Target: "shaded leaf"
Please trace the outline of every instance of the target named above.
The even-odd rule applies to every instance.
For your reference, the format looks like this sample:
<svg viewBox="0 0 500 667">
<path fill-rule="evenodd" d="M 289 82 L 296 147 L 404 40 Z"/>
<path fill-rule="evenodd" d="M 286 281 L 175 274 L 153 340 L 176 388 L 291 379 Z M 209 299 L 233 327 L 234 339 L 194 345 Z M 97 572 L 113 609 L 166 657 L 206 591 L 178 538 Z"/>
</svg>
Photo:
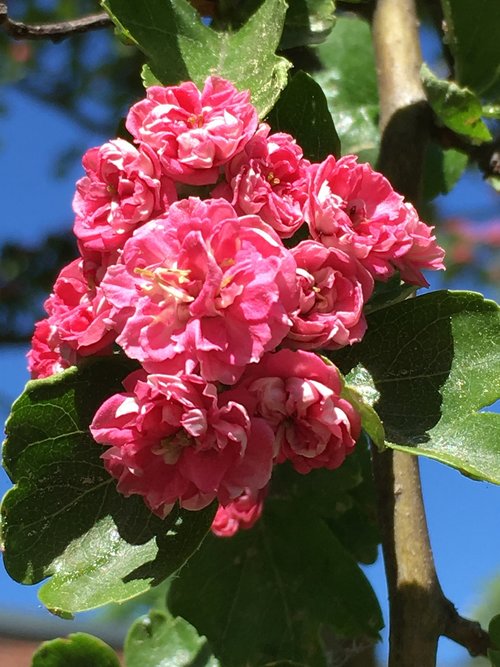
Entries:
<svg viewBox="0 0 500 667">
<path fill-rule="evenodd" d="M 120 662 L 113 649 L 97 637 L 84 633 L 74 633 L 65 638 L 60 638 L 44 642 L 36 651 L 32 659 L 32 667 L 90 667 L 120 667 Z"/>
<path fill-rule="evenodd" d="M 468 162 L 468 156 L 463 152 L 453 149 L 444 149 L 433 142 L 429 142 L 426 152 L 424 168 L 423 197 L 426 200 L 431 200 L 441 194 L 446 194 L 451 191 L 464 172 Z"/>
<path fill-rule="evenodd" d="M 220 664 L 212 655 L 211 651 L 205 639 L 199 636 L 196 630 L 188 623 L 180 617 L 174 618 L 160 611 L 151 611 L 148 615 L 141 617 L 132 625 L 126 638 L 124 650 L 127 667 L 191 667 L 216 667 Z"/>
<path fill-rule="evenodd" d="M 380 138 L 378 127 L 378 97 L 375 64 L 370 28 L 366 21 L 353 17 L 337 17 L 335 28 L 325 43 L 318 47 L 317 51 L 324 70 L 314 73 L 314 77 L 322 87 L 327 99 L 341 143 L 343 153 L 357 153 L 360 157 L 360 162 L 369 161 L 375 165 L 378 153 Z"/>
<path fill-rule="evenodd" d="M 500 23 L 500 3 L 496 0 L 476 0 L 472 3 L 468 0 L 441 0 L 445 19 L 445 37 L 455 61 L 455 75 L 459 84 L 470 88 L 479 95 L 497 103 L 500 98 L 500 52 L 499 45 Z"/>
<path fill-rule="evenodd" d="M 200 16 L 187 0 L 145 0 L 139 4 L 136 0 L 102 0 L 103 5 L 115 23 L 150 59 L 149 67 L 142 73 L 146 86 L 159 82 L 165 85 L 173 84 L 192 79 L 200 88 L 208 76 L 215 73 L 231 81 L 241 90 L 251 90 L 252 102 L 263 116 L 272 107 L 280 92 L 286 85 L 289 61 L 275 55 L 279 42 L 284 22 L 286 10 L 285 0 L 266 0 L 236 32 L 229 31 L 217 32 L 203 23 Z"/>
<path fill-rule="evenodd" d="M 164 521 L 151 514 L 139 496 L 125 498 L 116 491 L 116 481 L 105 471 L 101 458 L 103 448 L 92 440 L 88 427 L 96 410 L 108 396 L 122 390 L 121 379 L 130 372 L 130 361 L 115 357 L 91 360 L 80 368 L 72 368 L 57 376 L 30 382 L 14 406 L 6 427 L 7 439 L 4 448 L 4 464 L 15 486 L 6 494 L 2 506 L 2 525 L 5 565 L 10 575 L 21 583 L 32 584 L 51 576 L 38 593 L 41 601 L 55 613 L 61 614 L 93 608 L 112 601 L 121 602 L 141 593 L 163 580 L 181 566 L 205 536 L 213 516 L 213 508 L 198 512 L 174 510 Z"/>
<path fill-rule="evenodd" d="M 455 132 L 468 138 L 475 143 L 479 143 L 491 140 L 491 135 L 487 127 L 481 118 L 483 112 L 481 104 L 478 98 L 471 90 L 458 86 L 455 82 L 443 80 L 436 77 L 427 66 L 423 65 L 421 71 L 421 76 L 427 98 L 434 112 L 442 123 Z"/>
<path fill-rule="evenodd" d="M 368 582 L 355 562 L 334 536 L 324 521 L 299 504 L 288 500 L 268 499 L 262 518 L 251 531 L 242 531 L 229 540 L 209 536 L 202 547 L 185 566 L 170 587 L 168 603 L 172 612 L 183 616 L 206 636 L 220 660 L 234 667 L 263 664 L 280 660 L 291 660 L 313 667 L 325 666 L 319 636 L 320 626 L 326 625 L 342 636 L 376 636 L 382 622 L 377 600 Z"/>
<path fill-rule="evenodd" d="M 340 142 L 323 91 L 317 82 L 303 71 L 299 71 L 291 80 L 279 98 L 266 120 L 275 132 L 285 132 L 291 134 L 304 151 L 304 157 L 313 162 L 323 161 L 330 153 L 338 157 L 340 153 Z"/>
<path fill-rule="evenodd" d="M 455 292 L 439 291 L 387 307 L 368 316 L 368 331 L 360 344 L 336 354 L 334 360 L 346 371 L 361 362 L 370 373 L 381 396 L 375 407 L 384 425 L 388 446 L 439 460 L 457 468 L 468 475 L 500 484 L 500 414 L 481 410 L 500 398 L 500 311 L 498 305 L 473 292 Z"/>
</svg>

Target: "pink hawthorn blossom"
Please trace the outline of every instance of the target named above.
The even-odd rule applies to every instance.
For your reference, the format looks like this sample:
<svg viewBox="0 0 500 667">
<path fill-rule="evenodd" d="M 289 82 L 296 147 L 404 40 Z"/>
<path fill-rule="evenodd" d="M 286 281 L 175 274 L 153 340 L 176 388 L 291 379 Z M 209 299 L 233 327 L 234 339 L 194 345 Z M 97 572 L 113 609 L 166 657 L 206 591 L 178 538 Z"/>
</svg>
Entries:
<svg viewBox="0 0 500 667">
<path fill-rule="evenodd" d="M 70 360 L 62 358 L 60 348 L 60 342 L 55 325 L 50 323 L 47 318 L 36 323 L 30 350 L 27 355 L 28 361 L 28 368 L 32 379 L 39 379 L 48 377 L 61 372 L 72 365 Z"/>
<path fill-rule="evenodd" d="M 360 417 L 351 404 L 340 396 L 342 388 L 341 381 L 336 367 L 326 363 L 316 354 L 305 351 L 283 350 L 266 354 L 258 365 L 249 366 L 234 389 L 227 391 L 231 399 L 251 406 L 257 415 L 262 416 L 275 430 L 275 459 L 279 464 L 289 459 L 297 471 L 304 474 L 320 467 L 331 469 L 339 467 L 347 455 L 352 452 L 361 430 Z"/>
<path fill-rule="evenodd" d="M 90 427 L 93 436 L 97 442 L 109 447 L 102 457 L 109 473 L 118 480 L 118 491 L 126 496 L 140 494 L 151 511 L 165 517 L 177 501 L 185 509 L 198 510 L 207 506 L 216 498 L 225 506 L 246 492 L 254 493 L 265 487 L 271 476 L 273 449 L 273 431 L 263 419 L 252 417 L 242 405 L 218 395 L 216 387 L 198 376 L 190 374 L 172 375 L 147 375 L 142 371 L 135 371 L 123 381 L 126 392 L 112 396 L 99 408 Z"/>
<path fill-rule="evenodd" d="M 244 493 L 226 506 L 219 505 L 210 530 L 218 537 L 232 537 L 239 529 L 247 530 L 253 527 L 260 518 L 262 514 L 265 497 L 267 493 L 267 487 L 258 491 L 246 489 Z"/>
<path fill-rule="evenodd" d="M 292 314 L 292 326 L 283 344 L 294 349 L 335 349 L 361 341 L 366 329 L 366 322 L 363 312 L 364 305 L 371 295 L 373 288 L 373 280 L 369 272 L 354 258 L 336 248 L 328 248 L 315 241 L 310 240 L 301 242 L 291 250 L 297 264 L 297 273 L 300 293 L 298 309 Z"/>
<path fill-rule="evenodd" d="M 323 163 L 311 166 L 309 200 L 305 210 L 312 237 L 329 247 L 337 247 L 357 258 L 377 280 L 387 280 L 394 272 L 396 268 L 400 270 L 403 279 L 411 283 L 424 286 L 428 284 L 421 272 L 424 269 L 444 269 L 442 262 L 444 251 L 438 246 L 432 229 L 419 220 L 414 208 L 404 202 L 403 197 L 394 191 L 388 180 L 381 174 L 373 170 L 369 164 L 357 164 L 357 156 L 349 155 L 337 160 L 331 155 Z"/>
<path fill-rule="evenodd" d="M 162 175 L 158 157 L 146 146 L 140 151 L 122 139 L 117 139 L 85 152 L 82 162 L 87 174 L 77 182 L 73 205 L 76 216 L 74 228 L 82 254 L 93 251 L 108 253 L 121 247 L 137 226 L 164 212 L 170 203 L 176 199 L 175 186 L 171 180 Z"/>
<path fill-rule="evenodd" d="M 228 81 L 216 76 L 207 78 L 201 93 L 193 82 L 186 82 L 176 86 L 165 87 L 155 86 L 148 88 L 146 99 L 139 102 L 130 109 L 126 123 L 127 128 L 137 142 L 150 146 L 158 155 L 165 174 L 179 182 L 196 185 L 215 184 L 221 166 L 242 150 L 257 129 L 258 119 L 256 110 L 250 103 L 249 91 L 240 92 Z"/>
<path fill-rule="evenodd" d="M 257 214 L 274 229 L 283 238 L 291 237 L 304 222 L 304 218 L 302 209 L 307 199 L 307 183 L 306 178 L 310 162 L 304 159 L 302 150 L 290 135 L 283 133 L 269 134 L 270 130 L 268 125 L 262 124 L 257 132 L 242 151 L 226 165 L 225 172 L 227 181 L 220 184 L 214 191 L 213 196 L 223 196 L 230 201 L 240 214 Z"/>
<path fill-rule="evenodd" d="M 112 316 L 120 332 L 117 341 L 129 356 L 139 360 L 149 372 L 177 372 L 183 364 L 190 373 L 200 365 L 200 374 L 207 380 L 233 384 L 248 364 L 257 362 L 266 351 L 274 349 L 287 334 L 291 324 L 289 313 L 296 308 L 298 296 L 294 259 L 271 229 L 256 216 L 238 217 L 230 204 L 224 200 L 202 200 L 190 198 L 173 204 L 165 217 L 141 227 L 125 245 L 120 263 L 110 267 L 100 286 L 112 308 Z"/>
<path fill-rule="evenodd" d="M 49 324 L 55 330 L 62 356 L 71 355 L 71 351 L 76 351 L 81 356 L 87 356 L 97 353 L 106 353 L 116 336 L 110 316 L 110 308 L 105 300 L 99 287 L 90 287 L 83 273 L 83 260 L 77 259 L 62 269 L 55 283 L 53 292 L 45 302 L 44 306 L 49 316 L 48 320 Z"/>
</svg>

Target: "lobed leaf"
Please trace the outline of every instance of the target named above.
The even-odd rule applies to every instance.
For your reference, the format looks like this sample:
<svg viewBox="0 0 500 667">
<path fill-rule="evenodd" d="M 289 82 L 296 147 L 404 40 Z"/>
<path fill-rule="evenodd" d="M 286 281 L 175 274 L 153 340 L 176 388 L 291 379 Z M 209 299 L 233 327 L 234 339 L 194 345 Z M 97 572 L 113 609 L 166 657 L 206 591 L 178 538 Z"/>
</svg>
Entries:
<svg viewBox="0 0 500 667">
<path fill-rule="evenodd" d="M 53 377 L 28 383 L 25 391 L 15 403 L 6 426 L 7 438 L 4 448 L 4 465 L 15 486 L 6 495 L 2 504 L 2 525 L 5 566 L 10 575 L 19 583 L 32 584 L 51 576 L 40 590 L 39 597 L 50 610 L 61 615 L 92 608 L 111 602 L 121 602 L 142 593 L 177 570 L 199 545 L 209 528 L 215 510 L 211 508 L 198 512 L 175 510 L 163 521 L 150 512 L 138 496 L 126 498 L 116 491 L 116 481 L 105 471 L 101 458 L 103 448 L 92 440 L 88 427 L 96 410 L 107 397 L 123 389 L 120 382 L 130 370 L 130 362 L 115 356 L 93 360 Z"/>
<path fill-rule="evenodd" d="M 368 316 L 368 331 L 360 344 L 336 354 L 334 360 L 346 371 L 361 362 L 368 370 L 380 395 L 375 407 L 384 425 L 387 446 L 430 457 L 457 468 L 468 475 L 500 484 L 500 414 L 482 410 L 500 398 L 500 308 L 476 293 L 439 291 L 387 307 Z"/>
<path fill-rule="evenodd" d="M 297 502 L 274 498 L 267 501 L 263 517 L 251 531 L 242 531 L 230 539 L 210 537 L 182 570 L 170 588 L 168 602 L 171 611 L 185 618 L 207 637 L 217 657 L 233 667 L 272 663 L 279 661 L 293 661 L 313 667 L 326 666 L 321 646 L 320 629 L 327 625 L 341 636 L 376 636 L 382 625 L 380 610 L 374 593 L 358 566 L 322 519 Z"/>
<path fill-rule="evenodd" d="M 238 30 L 215 31 L 203 23 L 200 16 L 187 0 L 145 0 L 139 3 L 135 0 L 102 0 L 102 4 L 120 30 L 138 46 L 150 59 L 150 63 L 142 74 L 146 85 L 162 84 L 169 85 L 192 79 L 201 88 L 208 75 L 217 74 L 233 82 L 238 89 L 251 91 L 252 102 L 263 116 L 270 110 L 287 81 L 287 74 L 290 64 L 286 59 L 275 55 L 283 28 L 287 6 L 285 0 L 265 0 L 261 5 Z"/>
</svg>

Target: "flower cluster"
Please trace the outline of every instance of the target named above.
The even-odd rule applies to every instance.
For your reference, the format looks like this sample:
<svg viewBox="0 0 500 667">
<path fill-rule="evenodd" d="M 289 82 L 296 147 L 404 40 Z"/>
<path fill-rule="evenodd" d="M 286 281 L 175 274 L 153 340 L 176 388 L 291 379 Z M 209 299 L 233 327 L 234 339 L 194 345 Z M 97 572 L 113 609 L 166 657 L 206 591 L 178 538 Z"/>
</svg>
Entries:
<svg viewBox="0 0 500 667">
<path fill-rule="evenodd" d="M 360 341 L 367 327 L 363 311 L 377 280 L 385 281 L 397 271 L 408 284 L 427 285 L 421 270 L 442 268 L 443 252 L 429 229 L 383 176 L 351 155 L 311 165 L 294 138 L 261 124 L 247 94 L 220 77 L 210 77 L 201 92 L 192 82 L 170 87 L 150 87 L 146 98 L 131 107 L 125 124 L 135 144 L 119 138 L 89 150 L 82 160 L 86 175 L 78 181 L 73 204 L 80 257 L 62 270 L 45 305 L 48 317 L 37 324 L 28 363 L 34 378 L 48 377 L 91 355 L 123 354 L 136 361 L 138 368 L 123 381 L 124 391 L 108 398 L 98 410 L 90 427 L 95 440 L 107 447 L 102 458 L 122 495 L 140 494 L 153 513 L 165 517 L 175 504 L 198 511 L 216 500 L 219 504 L 212 531 L 226 537 L 258 520 L 274 466 L 287 461 L 302 475 L 318 467 L 337 468 L 353 449 L 361 431 L 360 416 L 342 396 L 339 371 L 316 353 L 321 350 L 334 350 Z"/>
</svg>

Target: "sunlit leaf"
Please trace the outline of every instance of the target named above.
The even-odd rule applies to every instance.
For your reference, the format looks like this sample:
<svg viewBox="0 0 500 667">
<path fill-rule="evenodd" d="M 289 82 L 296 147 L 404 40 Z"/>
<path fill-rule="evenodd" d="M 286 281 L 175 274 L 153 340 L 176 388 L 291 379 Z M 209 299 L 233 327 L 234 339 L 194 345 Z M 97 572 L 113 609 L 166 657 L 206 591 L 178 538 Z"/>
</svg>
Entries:
<svg viewBox="0 0 500 667">
<path fill-rule="evenodd" d="M 114 650 L 101 640 L 85 633 L 74 633 L 65 638 L 60 638 L 45 642 L 39 647 L 33 656 L 32 667 L 90 667 L 120 667 L 120 662 Z"/>
<path fill-rule="evenodd" d="M 201 86 L 209 75 L 217 74 L 233 82 L 240 90 L 251 90 L 253 103 L 263 116 L 271 108 L 287 81 L 288 61 L 275 55 L 283 27 L 286 10 L 285 0 L 266 0 L 236 32 L 230 30 L 218 32 L 203 23 L 200 16 L 187 0 L 145 0 L 139 3 L 135 0 L 102 0 L 102 4 L 118 27 L 150 58 L 150 64 L 142 76 L 147 86 L 161 81 L 164 86 L 190 80 Z"/>
<path fill-rule="evenodd" d="M 199 636 L 196 630 L 188 623 L 180 617 L 174 618 L 160 611 L 153 610 L 149 614 L 138 619 L 132 626 L 127 636 L 124 649 L 127 667 L 194 667 L 218 667 L 219 663 L 213 656 L 205 639 Z"/>
<path fill-rule="evenodd" d="M 500 414 L 485 410 L 500 397 L 500 310 L 497 304 L 471 292 L 451 292 L 441 291 L 415 298 L 380 310 L 368 316 L 368 331 L 361 343 L 335 355 L 335 359 L 345 371 L 361 362 L 369 372 L 381 396 L 374 406 L 382 420 L 386 434 L 386 443 L 391 447 L 433 458 L 457 468 L 468 475 L 500 484 Z"/>
<path fill-rule="evenodd" d="M 462 87 L 451 81 L 442 80 L 436 77 L 425 64 L 421 71 L 422 80 L 429 103 L 440 121 L 451 130 L 468 138 L 472 141 L 478 143 L 491 140 L 491 134 L 481 117 L 483 112 L 480 100 L 472 91 Z"/>
<path fill-rule="evenodd" d="M 7 439 L 4 448 L 4 464 L 15 486 L 6 494 L 2 506 L 2 531 L 5 565 L 10 575 L 21 583 L 32 584 L 51 576 L 39 592 L 40 600 L 55 613 L 62 615 L 96 607 L 112 601 L 121 602 L 141 593 L 161 581 L 179 568 L 200 543 L 209 528 L 213 514 L 213 509 L 196 512 L 174 510 L 164 521 L 152 515 L 138 496 L 125 498 L 116 491 L 116 481 L 105 471 L 101 457 L 103 448 L 92 440 L 88 427 L 96 410 L 107 397 L 122 389 L 121 380 L 130 370 L 130 362 L 117 358 L 101 358 L 48 379 L 32 381 L 14 405 L 6 427 Z"/>
</svg>

